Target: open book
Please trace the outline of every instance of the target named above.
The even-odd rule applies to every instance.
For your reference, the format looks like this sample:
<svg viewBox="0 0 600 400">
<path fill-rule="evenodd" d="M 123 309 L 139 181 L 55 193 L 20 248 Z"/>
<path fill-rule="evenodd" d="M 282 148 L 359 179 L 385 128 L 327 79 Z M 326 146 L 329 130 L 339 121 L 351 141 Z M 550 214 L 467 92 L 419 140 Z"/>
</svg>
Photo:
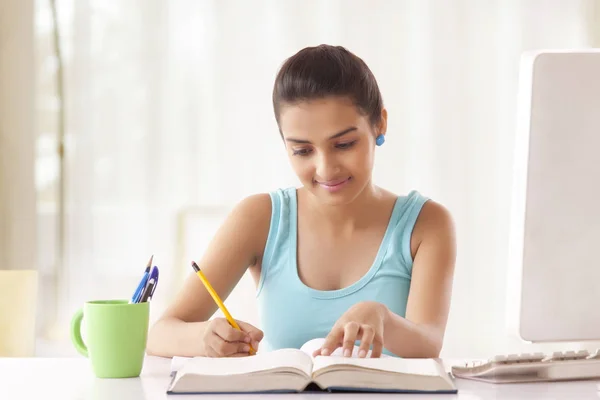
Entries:
<svg viewBox="0 0 600 400">
<path fill-rule="evenodd" d="M 342 357 L 338 351 L 330 356 L 311 357 L 311 346 L 305 346 L 301 349 L 282 349 L 240 358 L 217 358 L 197 357 L 186 359 L 173 359 L 173 367 L 172 380 L 167 390 L 167 394 L 200 393 L 301 392 L 306 390 L 400 392 L 452 393 L 458 393 L 453 381 L 449 376 L 440 361 L 432 359 L 406 359 L 393 357 L 371 358 Z"/>
</svg>

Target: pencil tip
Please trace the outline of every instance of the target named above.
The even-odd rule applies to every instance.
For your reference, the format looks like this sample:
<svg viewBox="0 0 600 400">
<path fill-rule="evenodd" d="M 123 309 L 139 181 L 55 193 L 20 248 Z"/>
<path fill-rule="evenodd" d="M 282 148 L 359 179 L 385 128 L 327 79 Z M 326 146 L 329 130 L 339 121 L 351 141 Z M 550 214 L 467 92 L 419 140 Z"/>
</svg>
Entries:
<svg viewBox="0 0 600 400">
<path fill-rule="evenodd" d="M 151 268 L 153 259 L 153 255 L 151 255 L 150 260 L 149 260 L 147 265 L 146 270 L 147 271 Z"/>
<path fill-rule="evenodd" d="M 194 260 L 193 262 L 192 260 L 191 264 L 193 268 L 197 273 L 200 269 Z"/>
</svg>

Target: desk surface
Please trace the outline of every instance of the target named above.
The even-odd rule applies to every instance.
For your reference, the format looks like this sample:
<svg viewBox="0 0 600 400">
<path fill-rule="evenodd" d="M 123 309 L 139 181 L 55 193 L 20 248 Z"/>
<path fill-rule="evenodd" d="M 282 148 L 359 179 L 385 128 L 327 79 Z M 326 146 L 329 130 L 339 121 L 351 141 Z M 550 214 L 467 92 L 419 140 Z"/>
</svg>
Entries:
<svg viewBox="0 0 600 400">
<path fill-rule="evenodd" d="M 259 398 L 261 395 L 167 396 L 165 390 L 169 381 L 170 359 L 148 356 L 145 361 L 144 368 L 139 378 L 121 379 L 99 379 L 94 377 L 88 360 L 80 357 L 74 358 L 0 358 L 0 399 L 25 399 L 46 398 L 107 400 L 118 399 L 146 399 L 150 400 L 163 399 L 202 399 L 213 398 L 221 400 L 229 400 L 233 398 Z M 431 398 L 466 400 L 493 399 L 499 400 L 526 399 L 587 399 L 600 397 L 600 381 L 589 381 L 550 383 L 496 385 L 473 381 L 456 379 L 459 394 L 427 396 Z M 272 398 L 287 397 L 297 399 L 311 399 L 332 398 L 328 393 L 309 393 L 303 394 L 272 395 Z M 359 397 L 372 398 L 374 394 L 334 394 L 336 400 L 341 400 Z M 424 399 L 423 394 L 407 395 L 400 396 L 404 399 Z M 453 362 L 447 362 L 447 368 Z"/>
</svg>

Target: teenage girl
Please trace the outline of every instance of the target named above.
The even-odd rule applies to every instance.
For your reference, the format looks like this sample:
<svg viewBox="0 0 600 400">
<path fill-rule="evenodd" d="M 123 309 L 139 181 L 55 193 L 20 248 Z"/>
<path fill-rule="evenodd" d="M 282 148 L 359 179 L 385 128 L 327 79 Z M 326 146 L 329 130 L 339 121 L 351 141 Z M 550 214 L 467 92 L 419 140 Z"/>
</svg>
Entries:
<svg viewBox="0 0 600 400">
<path fill-rule="evenodd" d="M 371 177 L 377 147 L 384 145 L 388 118 L 376 79 L 364 61 L 343 47 L 323 45 L 303 49 L 285 61 L 276 78 L 273 91 L 273 107 L 280 134 L 291 165 L 303 185 L 247 197 L 236 205 L 216 234 L 198 265 L 224 301 L 248 268 L 255 281 L 262 329 L 238 320 L 241 331 L 233 329 L 224 318 L 209 319 L 218 307 L 196 275 L 191 275 L 174 301 L 149 332 L 147 353 L 162 356 L 202 356 L 215 357 L 248 356 L 250 347 L 267 351 L 282 348 L 298 348 L 312 338 L 327 338 L 314 355 L 327 355 L 339 348 L 348 356 L 355 344 L 359 346 L 359 356 L 379 357 L 382 353 L 403 357 L 438 357 L 442 346 L 449 308 L 456 253 L 455 234 L 452 218 L 446 208 L 415 191 L 399 196 L 375 185 Z"/>
</svg>

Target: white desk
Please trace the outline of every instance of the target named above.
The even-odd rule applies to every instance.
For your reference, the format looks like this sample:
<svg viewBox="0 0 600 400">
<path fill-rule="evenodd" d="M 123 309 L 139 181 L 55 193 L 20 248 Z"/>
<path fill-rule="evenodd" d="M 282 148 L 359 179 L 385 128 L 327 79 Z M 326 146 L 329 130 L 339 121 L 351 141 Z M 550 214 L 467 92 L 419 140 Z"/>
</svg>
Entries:
<svg viewBox="0 0 600 400">
<path fill-rule="evenodd" d="M 201 396 L 183 395 L 166 396 L 165 390 L 169 381 L 170 359 L 151 357 L 146 358 L 141 377 L 128 379 L 99 379 L 94 377 L 87 359 L 79 358 L 0 358 L 0 399 L 74 399 L 107 400 L 166 399 L 175 400 L 212 398 L 222 400 L 229 400 L 233 398 L 274 398 L 287 397 L 291 399 L 330 399 L 341 400 L 353 398 L 366 398 L 395 396 L 404 399 L 424 399 L 422 394 L 407 395 L 339 394 L 316 393 L 275 395 L 205 395 Z M 429 398 L 468 400 L 493 399 L 497 400 L 528 399 L 592 399 L 600 397 L 600 381 L 593 381 L 508 385 L 493 385 L 479 382 L 457 379 L 458 395 L 425 395 Z"/>
</svg>

